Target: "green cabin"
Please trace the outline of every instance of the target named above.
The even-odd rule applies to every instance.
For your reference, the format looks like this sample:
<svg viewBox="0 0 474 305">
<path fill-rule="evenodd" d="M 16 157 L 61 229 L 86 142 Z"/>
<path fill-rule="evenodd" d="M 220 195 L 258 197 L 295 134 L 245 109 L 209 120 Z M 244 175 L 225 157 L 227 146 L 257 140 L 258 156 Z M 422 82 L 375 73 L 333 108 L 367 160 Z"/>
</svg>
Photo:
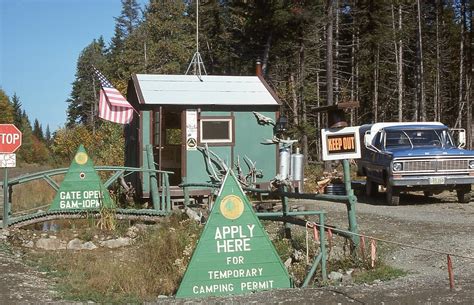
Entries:
<svg viewBox="0 0 474 305">
<path fill-rule="evenodd" d="M 248 163 L 254 164 L 259 174 L 253 177 L 255 184 L 262 187 L 276 176 L 278 165 L 278 145 L 261 144 L 273 137 L 273 125 L 259 123 L 254 111 L 276 122 L 279 114 L 280 100 L 261 76 L 232 76 L 136 74 L 132 76 L 128 86 L 127 99 L 140 114 L 135 114 L 132 122 L 125 129 L 126 140 L 125 155 L 126 166 L 141 167 L 146 166 L 148 151 L 152 149 L 156 169 L 174 172 L 170 177 L 172 195 L 178 196 L 180 190 L 177 186 L 184 181 L 188 183 L 214 183 L 224 166 L 235 168 L 239 163 L 244 176 L 249 170 Z M 133 184 L 143 198 L 150 198 L 150 180 L 146 173 L 131 178 Z M 199 195 L 199 189 L 192 189 L 190 195 Z"/>
</svg>

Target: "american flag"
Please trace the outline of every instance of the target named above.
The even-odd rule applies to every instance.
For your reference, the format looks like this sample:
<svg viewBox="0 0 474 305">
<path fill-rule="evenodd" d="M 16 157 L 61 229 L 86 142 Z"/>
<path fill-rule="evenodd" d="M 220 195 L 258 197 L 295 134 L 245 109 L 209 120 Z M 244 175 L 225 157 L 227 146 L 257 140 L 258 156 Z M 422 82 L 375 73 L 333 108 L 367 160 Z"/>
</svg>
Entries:
<svg viewBox="0 0 474 305">
<path fill-rule="evenodd" d="M 94 72 L 100 81 L 101 86 L 99 104 L 99 117 L 106 120 L 117 123 L 122 124 L 126 124 L 130 123 L 133 117 L 133 113 L 134 109 L 122 95 L 106 78 L 101 72 L 94 68 Z"/>
</svg>

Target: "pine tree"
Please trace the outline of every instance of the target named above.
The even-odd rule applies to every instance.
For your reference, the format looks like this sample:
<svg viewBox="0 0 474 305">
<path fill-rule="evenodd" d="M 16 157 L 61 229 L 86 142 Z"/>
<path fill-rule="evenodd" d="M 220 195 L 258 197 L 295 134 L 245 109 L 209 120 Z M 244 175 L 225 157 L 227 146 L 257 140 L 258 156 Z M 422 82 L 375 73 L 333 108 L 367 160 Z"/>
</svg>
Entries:
<svg viewBox="0 0 474 305">
<path fill-rule="evenodd" d="M 49 124 L 47 124 L 45 132 L 45 136 L 44 136 L 46 144 L 48 147 L 51 146 L 52 142 L 52 137 L 50 129 Z"/>
<path fill-rule="evenodd" d="M 14 123 L 15 120 L 14 115 L 14 109 L 10 102 L 9 98 L 6 94 L 1 88 L 0 90 L 0 123 L 6 124 L 10 124 Z"/>
<path fill-rule="evenodd" d="M 44 141 L 44 137 L 42 127 L 38 120 L 39 119 L 35 119 L 33 127 L 33 134 L 38 140 L 43 141 Z"/>
<path fill-rule="evenodd" d="M 73 83 L 72 91 L 70 97 L 67 101 L 69 103 L 67 111 L 68 119 L 67 126 L 72 126 L 78 123 L 85 124 L 91 128 L 97 123 L 96 116 L 97 107 L 98 107 L 96 98 L 99 84 L 95 83 L 93 66 L 100 70 L 105 66 L 105 44 L 102 38 L 97 39 L 99 40 L 95 40 L 82 51 L 79 57 L 76 70 L 76 79 Z"/>
<path fill-rule="evenodd" d="M 22 109 L 21 110 L 22 105 L 18 96 L 17 96 L 15 92 L 13 96 L 12 95 L 12 99 L 11 103 L 13 107 L 14 111 L 14 122 L 15 126 L 20 126 L 21 123 Z"/>
</svg>

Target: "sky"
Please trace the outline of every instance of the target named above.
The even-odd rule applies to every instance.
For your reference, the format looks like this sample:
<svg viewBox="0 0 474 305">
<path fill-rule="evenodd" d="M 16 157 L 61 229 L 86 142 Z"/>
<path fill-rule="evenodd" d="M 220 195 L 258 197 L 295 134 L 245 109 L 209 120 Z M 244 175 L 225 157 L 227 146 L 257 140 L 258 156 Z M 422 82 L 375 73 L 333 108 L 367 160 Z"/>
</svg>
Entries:
<svg viewBox="0 0 474 305">
<path fill-rule="evenodd" d="M 114 33 L 115 22 L 114 17 L 119 17 L 121 10 L 121 0 L 0 0 L 0 86 L 10 98 L 16 93 L 32 124 L 37 118 L 45 131 L 47 124 L 52 132 L 65 125 L 66 119 L 67 100 L 70 94 L 75 76 L 77 60 L 81 51 L 94 40 L 102 36 L 108 45 Z M 149 1 L 139 0 L 142 6 Z"/>
</svg>

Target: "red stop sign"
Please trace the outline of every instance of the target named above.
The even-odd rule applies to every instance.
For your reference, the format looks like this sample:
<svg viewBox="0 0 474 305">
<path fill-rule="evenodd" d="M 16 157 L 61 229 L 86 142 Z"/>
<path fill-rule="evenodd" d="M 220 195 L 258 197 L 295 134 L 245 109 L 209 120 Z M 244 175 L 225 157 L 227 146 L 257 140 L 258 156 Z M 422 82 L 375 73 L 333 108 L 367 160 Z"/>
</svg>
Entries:
<svg viewBox="0 0 474 305">
<path fill-rule="evenodd" d="M 12 153 L 16 151 L 20 147 L 22 143 L 22 134 L 20 130 L 16 126 L 12 124 L 0 124 L 0 153 Z"/>
</svg>

